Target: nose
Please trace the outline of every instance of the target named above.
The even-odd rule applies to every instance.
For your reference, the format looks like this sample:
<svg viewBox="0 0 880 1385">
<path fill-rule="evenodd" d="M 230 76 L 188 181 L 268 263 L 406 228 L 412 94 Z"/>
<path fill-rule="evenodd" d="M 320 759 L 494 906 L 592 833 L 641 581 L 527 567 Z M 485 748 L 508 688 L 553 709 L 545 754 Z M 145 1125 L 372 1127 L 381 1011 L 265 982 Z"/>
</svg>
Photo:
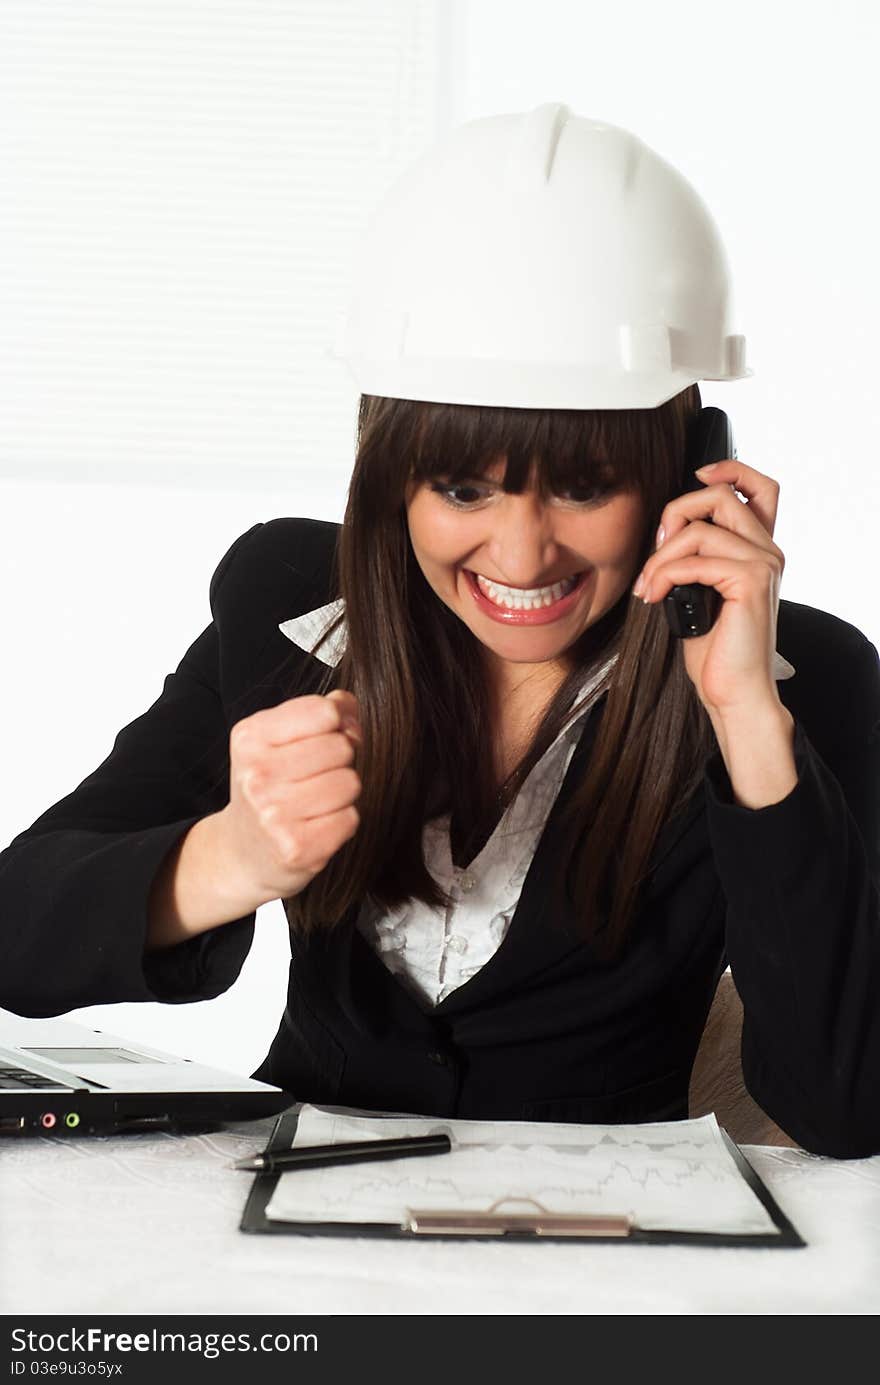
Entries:
<svg viewBox="0 0 880 1385">
<path fill-rule="evenodd" d="M 556 527 L 557 517 L 536 491 L 530 489 L 519 494 L 505 493 L 500 505 L 493 507 L 491 534 L 488 543 L 488 553 L 493 572 L 501 580 L 511 585 L 525 587 L 539 585 L 549 576 L 558 575 L 560 548 Z"/>
</svg>

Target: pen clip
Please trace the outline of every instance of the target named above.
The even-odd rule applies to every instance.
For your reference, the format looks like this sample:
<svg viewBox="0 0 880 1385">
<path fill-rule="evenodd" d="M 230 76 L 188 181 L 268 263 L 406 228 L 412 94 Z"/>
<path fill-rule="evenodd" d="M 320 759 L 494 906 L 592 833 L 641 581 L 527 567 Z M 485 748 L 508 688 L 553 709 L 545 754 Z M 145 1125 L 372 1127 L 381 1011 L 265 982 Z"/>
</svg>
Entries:
<svg viewBox="0 0 880 1385">
<path fill-rule="evenodd" d="M 614 1214 L 552 1213 L 535 1198 L 506 1197 L 497 1200 L 485 1211 L 450 1211 L 446 1209 L 408 1209 L 401 1228 L 414 1234 L 481 1235 L 503 1236 L 509 1232 L 531 1234 L 536 1236 L 625 1237 L 630 1235 L 633 1224 L 630 1215 Z M 502 1206 L 511 1203 L 531 1204 L 538 1211 L 526 1214 L 498 1211 Z"/>
</svg>

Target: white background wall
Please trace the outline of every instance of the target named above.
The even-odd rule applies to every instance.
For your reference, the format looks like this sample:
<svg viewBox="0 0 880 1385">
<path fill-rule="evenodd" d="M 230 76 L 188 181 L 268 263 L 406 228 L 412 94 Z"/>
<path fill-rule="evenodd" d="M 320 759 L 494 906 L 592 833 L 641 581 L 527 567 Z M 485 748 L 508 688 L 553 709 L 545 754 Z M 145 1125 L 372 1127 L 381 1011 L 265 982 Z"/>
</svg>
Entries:
<svg viewBox="0 0 880 1385">
<path fill-rule="evenodd" d="M 147 707 L 208 617 L 208 580 L 232 539 L 255 522 L 284 514 L 340 519 L 351 460 L 356 394 L 320 357 L 324 315 L 299 339 L 285 332 L 310 267 L 307 243 L 291 237 L 311 202 L 293 176 L 269 194 L 273 131 L 279 136 L 278 169 L 307 158 L 310 126 L 293 118 L 298 84 L 284 79 L 307 39 L 338 76 L 357 49 L 366 15 L 390 25 L 411 18 L 411 7 L 375 1 L 324 4 L 325 31 L 303 29 L 310 7 L 298 3 L 24 4 L 11 0 L 0 13 L 0 30 L 15 30 L 18 80 L 0 115 L 0 158 L 12 210 L 0 218 L 0 514 L 4 672 L 0 694 L 5 758 L 0 837 L 6 843 L 106 757 L 117 730 Z M 350 158 L 351 122 L 313 128 L 345 168 L 379 193 L 396 166 L 419 154 L 429 127 L 563 99 L 574 111 L 632 128 L 688 176 L 716 215 L 729 251 L 754 379 L 702 387 L 704 399 L 729 411 L 741 459 L 782 483 L 776 539 L 788 557 L 782 596 L 834 612 L 880 644 L 880 611 L 869 557 L 880 512 L 875 326 L 880 317 L 880 213 L 875 197 L 879 9 L 867 0 L 814 4 L 741 0 L 734 10 L 690 0 L 650 3 L 546 0 L 540 5 L 461 0 L 399 42 L 399 60 L 374 87 L 378 103 L 393 89 L 424 92 L 416 68 L 434 83 L 419 137 L 377 120 L 378 136 Z M 286 982 L 286 923 L 279 903 L 260 909 L 255 946 L 234 989 L 213 1001 L 187 1007 L 112 1006 L 73 1013 L 99 1025 L 244 1072 L 257 1065 L 278 1025 Z M 120 256 L 119 244 L 144 249 L 124 160 L 110 133 L 123 122 L 129 147 L 155 155 L 137 164 L 155 196 L 173 206 L 192 175 L 195 140 L 202 213 L 241 201 L 224 152 L 237 147 L 240 177 L 250 155 L 233 141 L 250 119 L 267 181 L 226 237 L 207 235 L 223 269 L 209 274 L 197 218 L 145 258 Z M 90 124 L 76 100 L 59 28 L 97 67 L 101 120 Z M 52 141 L 70 138 L 71 111 L 87 134 L 92 196 L 84 203 Z M 107 258 L 90 258 L 87 294 L 64 290 L 85 263 L 83 246 L 112 225 Z M 341 302 L 346 241 L 342 232 L 318 304 Z M 117 81 L 126 35 L 138 41 L 137 81 Z M 305 379 L 321 376 L 311 421 L 301 421 Z M 142 306 L 141 335 L 129 329 L 135 281 Z M 34 108 L 41 110 L 40 159 L 34 155 Z M 55 105 L 26 104 L 42 88 L 55 94 Z M 220 321 L 219 299 L 238 308 Z"/>
</svg>

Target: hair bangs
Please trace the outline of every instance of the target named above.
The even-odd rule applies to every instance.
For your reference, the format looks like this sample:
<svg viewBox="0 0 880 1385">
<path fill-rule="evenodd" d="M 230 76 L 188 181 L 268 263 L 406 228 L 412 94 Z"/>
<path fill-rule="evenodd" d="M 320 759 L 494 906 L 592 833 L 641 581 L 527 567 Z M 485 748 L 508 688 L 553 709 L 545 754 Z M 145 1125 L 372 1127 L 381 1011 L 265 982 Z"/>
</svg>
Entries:
<svg viewBox="0 0 880 1385">
<path fill-rule="evenodd" d="M 458 404 L 419 403 L 420 423 L 411 476 L 417 481 L 443 480 L 453 484 L 482 479 L 495 464 L 506 461 L 502 481 L 504 491 L 518 493 L 526 488 L 534 466 L 539 493 L 544 497 L 574 488 L 599 488 L 603 490 L 627 490 L 639 487 L 656 426 L 656 418 L 638 418 L 655 411 L 553 410 Z"/>
</svg>

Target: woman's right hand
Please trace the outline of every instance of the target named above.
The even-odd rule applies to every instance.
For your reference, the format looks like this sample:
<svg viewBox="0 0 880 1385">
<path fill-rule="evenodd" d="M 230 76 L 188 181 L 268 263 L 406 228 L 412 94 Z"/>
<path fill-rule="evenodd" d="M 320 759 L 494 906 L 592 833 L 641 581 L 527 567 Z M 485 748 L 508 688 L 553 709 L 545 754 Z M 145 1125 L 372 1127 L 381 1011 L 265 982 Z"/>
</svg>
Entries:
<svg viewBox="0 0 880 1385">
<path fill-rule="evenodd" d="M 361 743 L 357 700 L 351 692 L 336 690 L 327 695 L 299 695 L 236 722 L 230 734 L 230 801 L 219 815 L 226 865 L 234 865 L 242 893 L 253 894 L 254 906 L 300 893 L 358 828 L 360 817 L 354 804 L 361 791 L 361 779 L 353 767 L 354 743 Z"/>
</svg>

